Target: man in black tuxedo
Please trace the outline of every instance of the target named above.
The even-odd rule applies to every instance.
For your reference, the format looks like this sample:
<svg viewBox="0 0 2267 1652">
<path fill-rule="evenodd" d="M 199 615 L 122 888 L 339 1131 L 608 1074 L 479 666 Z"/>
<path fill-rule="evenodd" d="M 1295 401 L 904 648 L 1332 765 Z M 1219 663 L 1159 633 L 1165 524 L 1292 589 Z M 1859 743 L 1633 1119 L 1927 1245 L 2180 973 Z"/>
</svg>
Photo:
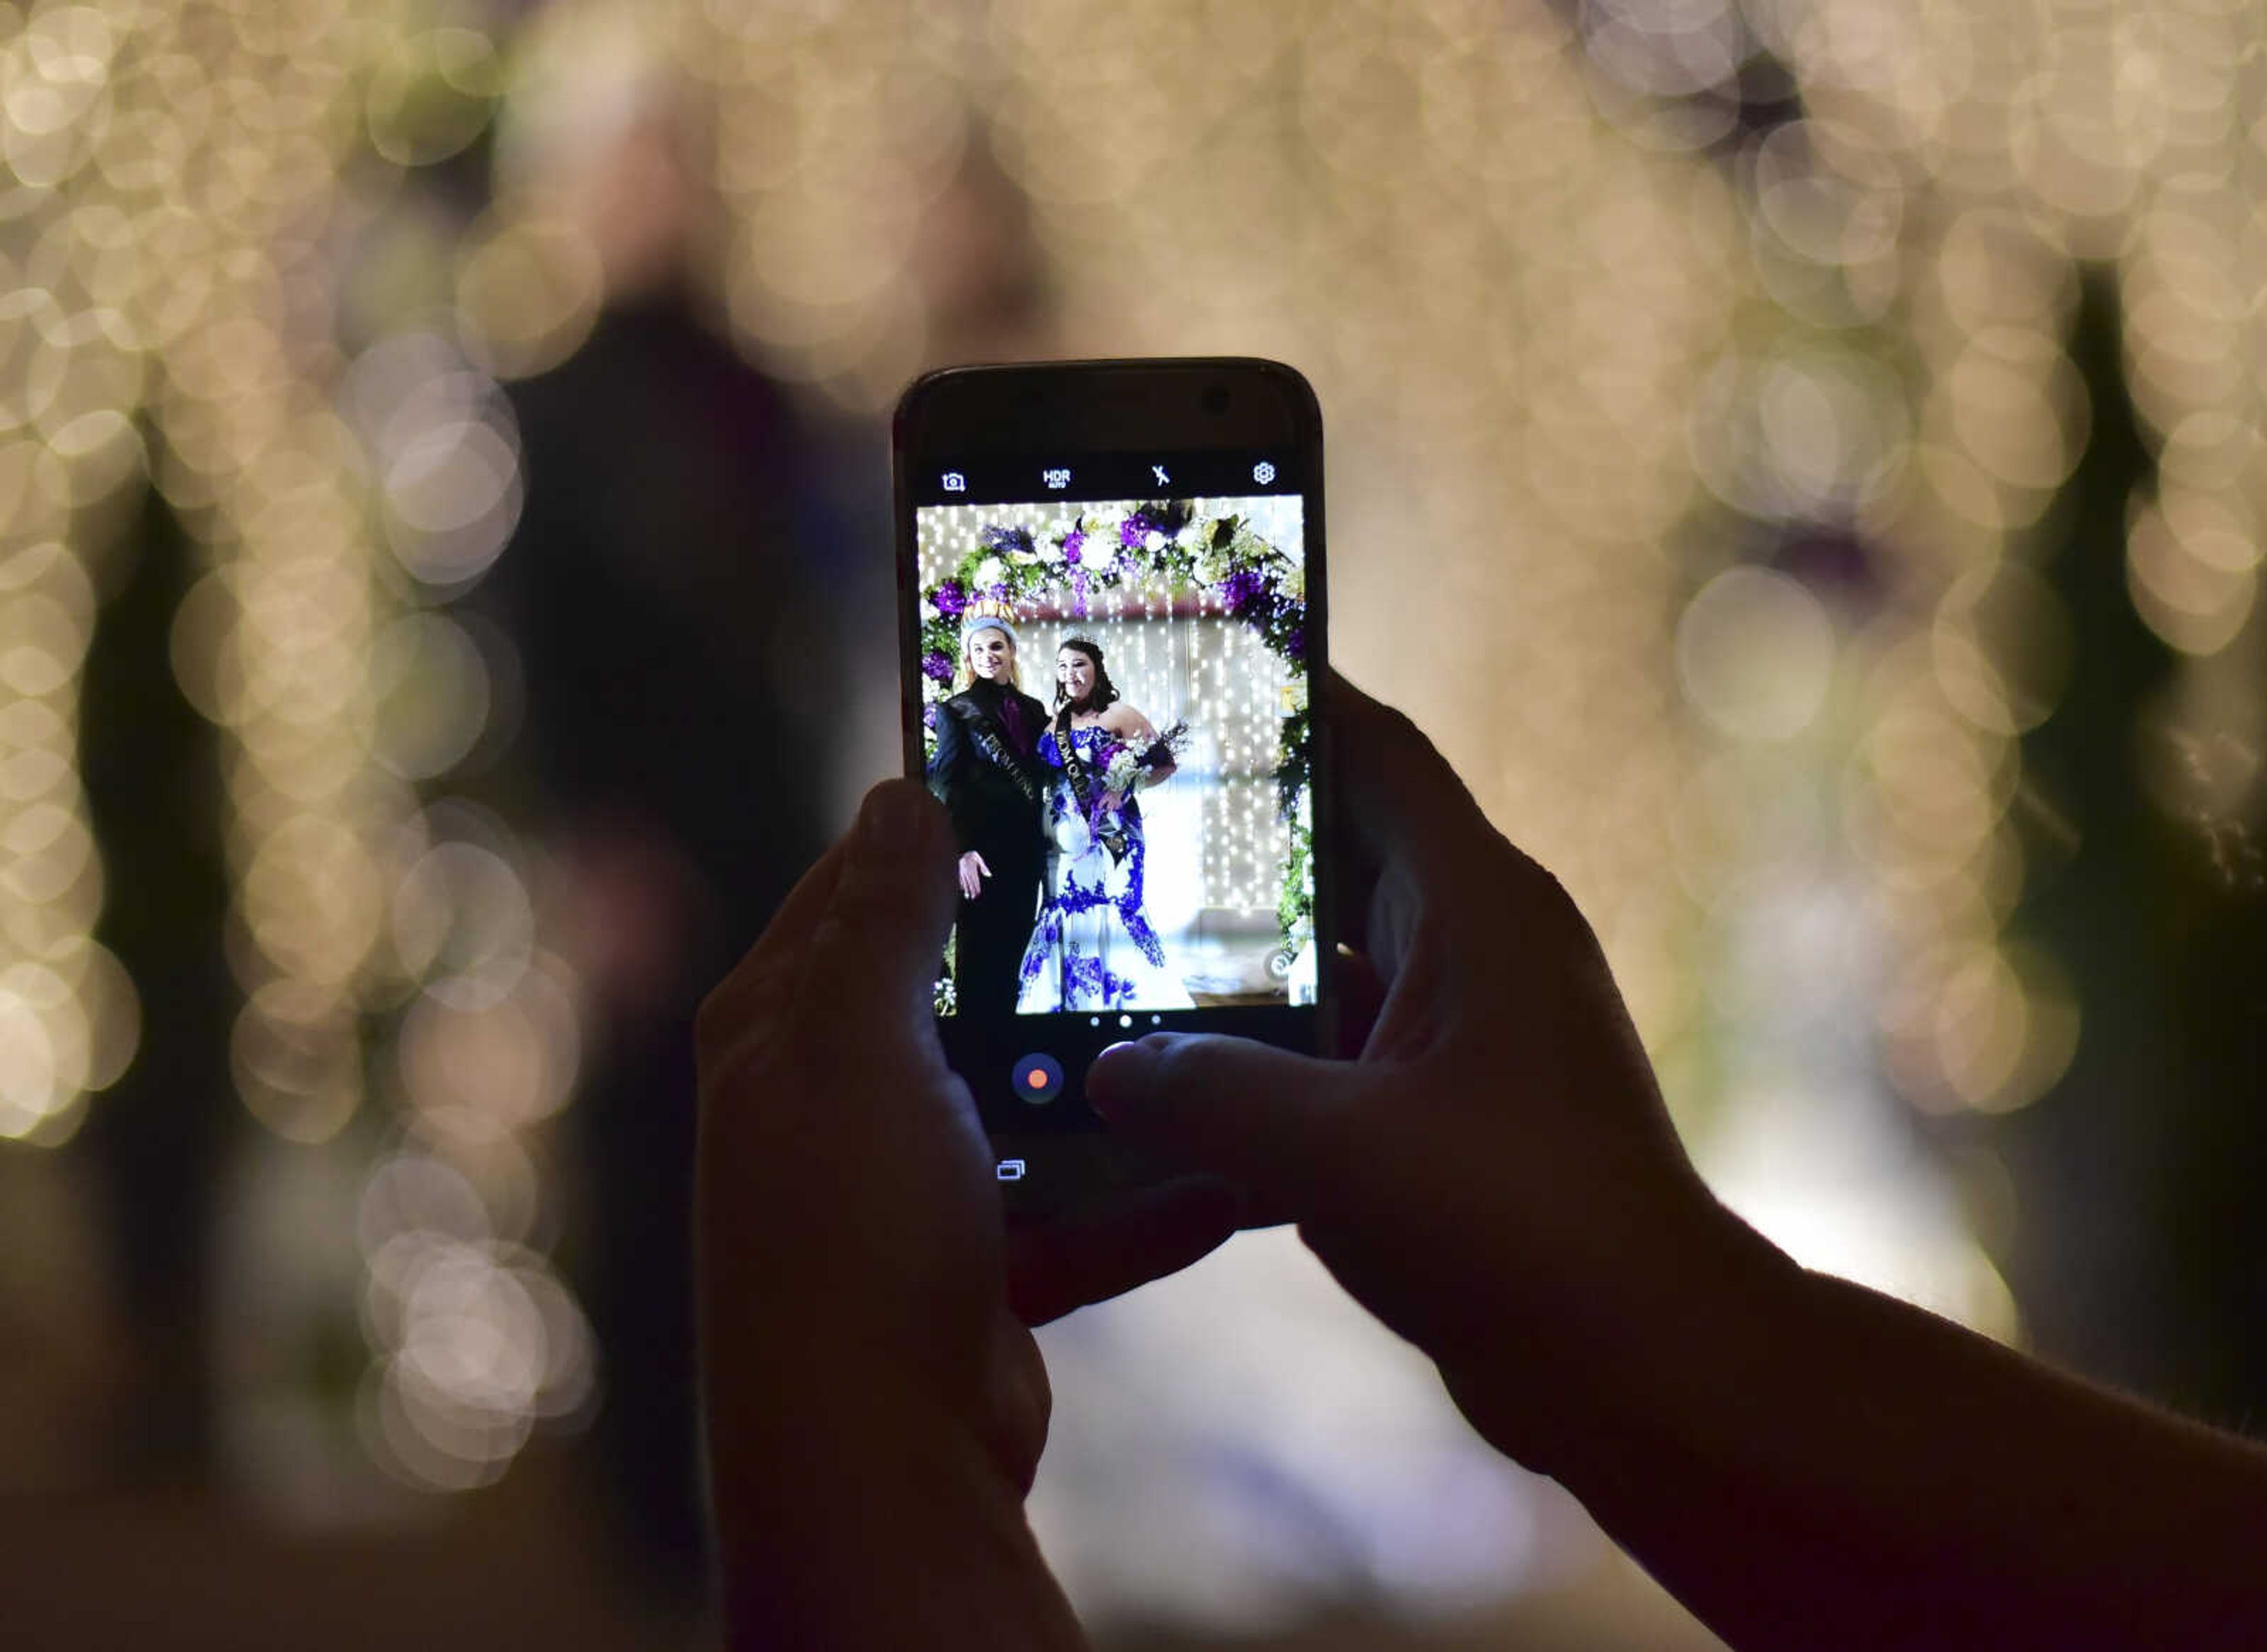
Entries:
<svg viewBox="0 0 2267 1652">
<path fill-rule="evenodd" d="M 947 807 L 960 846 L 956 982 L 958 1012 L 977 1016 L 1009 1015 L 1016 1008 L 1020 966 L 1035 918 L 1045 861 L 1040 809 L 1051 777 L 1036 748 L 1047 717 L 1042 703 L 1019 688 L 1014 629 L 1003 618 L 972 617 L 963 632 L 960 691 L 937 707 L 936 746 L 926 774 L 929 789 Z"/>
</svg>

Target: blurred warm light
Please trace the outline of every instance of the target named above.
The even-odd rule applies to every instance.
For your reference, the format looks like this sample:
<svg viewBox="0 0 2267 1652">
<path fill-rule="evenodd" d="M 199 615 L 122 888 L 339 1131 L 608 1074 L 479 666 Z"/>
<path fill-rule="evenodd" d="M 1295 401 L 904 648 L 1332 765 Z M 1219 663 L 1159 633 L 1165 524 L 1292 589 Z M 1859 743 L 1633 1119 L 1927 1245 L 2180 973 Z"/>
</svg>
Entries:
<svg viewBox="0 0 2267 1652">
<path fill-rule="evenodd" d="M 412 1006 L 402 1032 L 401 1061 L 409 1102 L 438 1129 L 477 1142 L 528 1128 L 564 1105 L 577 1067 L 572 1009 L 557 985 L 539 970 L 525 973 L 509 995 L 475 1009 L 458 1008 L 429 996 Z"/>
<path fill-rule="evenodd" d="M 2058 702 L 2071 668 L 2070 622 L 2045 582 L 2020 562 L 2004 561 L 1971 569 L 1954 581 L 1941 598 L 1930 633 L 1936 685 L 1951 708 L 1977 727 L 2002 736 L 2019 733 L 2041 723 Z"/>
<path fill-rule="evenodd" d="M 462 26 L 443 26 L 408 35 L 396 42 L 372 67 L 364 97 L 371 147 L 385 159 L 407 166 L 429 165 L 458 153 L 476 138 L 488 121 L 492 105 L 503 88 L 503 71 L 492 41 L 483 33 Z"/>
<path fill-rule="evenodd" d="M 1798 581 L 1766 569 L 1742 566 L 1719 575 L 1691 600 L 1678 623 L 1675 657 L 1686 700 L 1707 720 L 1734 738 L 1769 740 L 1788 738 L 1808 727 L 1824 702 L 1835 659 L 1833 625 L 1819 602 Z"/>
<path fill-rule="evenodd" d="M 2261 554 L 2251 524 L 2221 496 L 2212 491 L 2175 488 L 2152 501 L 2136 502 L 2128 532 L 2128 587 L 2138 613 L 2164 641 L 2188 655 L 2210 656 L 2231 644 L 2249 623 Z"/>
<path fill-rule="evenodd" d="M 1885 999 L 1882 1017 L 1886 1052 L 1898 1080 L 1913 1100 L 1930 1111 L 2008 1112 L 2033 1102 L 2061 1077 L 2076 1052 L 2080 1020 L 2065 980 L 2050 958 L 2029 950 L 2007 951 L 1984 941 L 1917 958 Z"/>
<path fill-rule="evenodd" d="M 1757 1219 L 1803 1255 L 2007 1331 L 2006 1292 L 1919 1169 L 1879 1149 L 1880 1080 L 1926 1111 L 2000 1112 L 2036 1100 L 2072 1061 L 2084 1018 L 2056 964 L 2005 934 L 2029 870 L 2014 800 L 2051 851 L 2052 810 L 2026 792 L 2020 738 L 2053 716 L 2070 682 L 2071 630 L 2035 557 L 2096 417 L 2065 347 L 2087 259 L 2118 284 L 2127 384 L 2158 466 L 2124 523 L 2133 609 L 2180 657 L 2138 741 L 2148 791 L 2237 876 L 2267 718 L 2257 611 L 2267 438 L 2255 312 L 2267 277 L 2250 13 L 2230 0 L 2048 0 L 2025 8 L 1837 0 L 1603 0 L 1562 9 L 1460 0 L 1017 5 L 554 0 L 503 34 L 459 8 L 33 2 L 0 18 L 0 1139 L 55 1145 L 135 1057 L 136 991 L 94 936 L 105 883 L 77 769 L 79 681 L 123 502 L 146 480 L 192 531 L 202 562 L 169 639 L 181 692 L 224 735 L 237 1090 L 270 1138 L 363 1156 L 358 1233 L 370 1362 L 356 1415 L 369 1452 L 411 1484 L 455 1489 L 494 1480 L 539 1425 L 581 1415 L 595 1377 L 587 1327 L 536 1244 L 557 1222 L 543 1142 L 582 1065 L 583 991 L 547 935 L 541 842 L 450 796 L 512 730 L 510 650 L 454 604 L 505 554 L 528 481 L 500 380 L 541 373 L 578 348 L 605 304 L 685 255 L 754 360 L 869 419 L 916 366 L 954 349 L 953 283 L 1008 238 L 965 183 L 987 158 L 1021 197 L 1058 315 L 1019 345 L 1063 355 L 1218 350 L 1283 356 L 1314 377 L 1332 418 L 1338 657 L 1362 682 L 1416 711 L 1507 829 L 1561 874 L 1595 918 L 1681 1115 Z M 1334 1464 L 1318 1496 L 1381 1577 L 1421 1570 L 1355 1462 Z M 1426 1445 L 1506 1552 L 1527 1541 L 1525 1492 L 1465 1486 L 1452 1445 Z M 1236 898 L 1259 877 L 1262 815 L 1238 804 L 1204 877 Z M 1808 1136 L 1772 1109 L 1792 1075 L 1838 1104 Z M 446 207 L 459 180 L 493 139 L 493 197 Z M 1792 1198 L 1807 1165 L 1841 1153 L 1833 1199 Z M 1279 1418 L 1277 1468 L 1333 1433 Z M 1866 1084 L 1849 1079 L 1845 1030 L 1874 1021 Z M 1742 1119 L 1801 1146 L 1741 1159 Z M 1098 1598 L 1126 1580 L 1093 1551 L 1082 1573 Z"/>
<path fill-rule="evenodd" d="M 147 470 L 200 540 L 207 564 L 172 623 L 173 672 L 192 704 L 226 732 L 227 857 L 236 880 L 228 955 L 245 995 L 230 1044 L 237 1088 L 251 1115 L 282 1139 L 311 1146 L 338 1138 L 364 1105 L 370 1010 L 441 968 L 435 990 L 467 992 L 510 955 L 463 939 L 495 931 L 492 904 L 428 923 L 422 953 L 397 959 L 397 892 L 430 843 L 407 784 L 441 782 L 488 732 L 495 700 L 488 656 L 469 629 L 403 589 L 391 565 L 444 596 L 480 576 L 511 533 L 520 492 L 516 438 L 492 379 L 427 326 L 393 327 L 349 369 L 331 328 L 345 247 L 325 223 L 353 221 L 393 167 L 424 166 L 461 151 L 486 128 L 506 75 L 492 39 L 459 23 L 360 18 L 327 0 L 253 7 L 36 5 L 0 17 L 0 209 L 14 229 L 0 272 L 0 1136 L 52 1145 L 131 1061 L 139 1019 L 132 983 L 92 937 L 102 887 L 75 766 L 77 677 L 93 626 L 97 508 Z M 579 1318 L 536 1253 L 483 1260 L 494 1281 L 421 1318 L 415 1360 L 382 1349 L 395 1410 L 426 1451 L 386 1459 L 432 1467 L 461 1434 L 487 1479 L 589 1368 Z M 511 1138 L 557 1110 L 573 1083 L 576 1010 L 561 972 L 530 972 L 521 950 L 459 1041 L 501 1092 L 472 1097 L 487 1139 L 463 1153 L 517 1236 L 533 1230 L 535 1160 Z M 472 1408 L 452 1435 L 438 1405 Z M 463 1484 L 461 1464 L 424 1478 Z"/>
<path fill-rule="evenodd" d="M 458 273 L 457 301 L 466 348 L 478 361 L 503 378 L 526 377 L 559 363 L 581 345 L 597 315 L 603 288 L 603 274 L 597 253 L 574 224 L 532 217 L 502 217 L 471 237 Z"/>
<path fill-rule="evenodd" d="M 424 980 L 429 995 L 461 1009 L 482 1009 L 510 993 L 528 966 L 534 942 L 535 914 L 525 881 L 502 853 L 476 842 L 451 841 L 439 843 L 411 865 L 396 887 L 392 907 L 392 936 L 401 962 L 410 974 Z"/>
<path fill-rule="evenodd" d="M 373 641 L 371 657 L 372 685 L 377 702 L 372 748 L 382 763 L 406 780 L 427 780 L 446 774 L 472 753 L 485 728 L 492 698 L 488 670 L 477 640 L 460 624 L 439 613 L 414 613 L 398 619 Z"/>
<path fill-rule="evenodd" d="M 385 1356 L 364 1386 L 361 1414 L 365 1437 L 382 1463 L 415 1484 L 463 1490 L 496 1479 L 539 1420 L 572 1417 L 594 1397 L 594 1353 L 582 1313 L 539 1255 L 493 1234 L 489 1195 L 444 1160 L 405 1151 L 379 1162 L 364 1184 L 356 1226 L 367 1267 L 362 1310 L 365 1329 Z"/>
<path fill-rule="evenodd" d="M 254 989 L 238 1017 L 231 1041 L 232 1067 L 238 1093 L 253 1116 L 284 1140 L 312 1145 L 331 1140 L 346 1124 L 363 1098 L 359 1047 L 350 1007 L 337 992 L 313 982 L 282 979 L 268 981 Z"/>
</svg>

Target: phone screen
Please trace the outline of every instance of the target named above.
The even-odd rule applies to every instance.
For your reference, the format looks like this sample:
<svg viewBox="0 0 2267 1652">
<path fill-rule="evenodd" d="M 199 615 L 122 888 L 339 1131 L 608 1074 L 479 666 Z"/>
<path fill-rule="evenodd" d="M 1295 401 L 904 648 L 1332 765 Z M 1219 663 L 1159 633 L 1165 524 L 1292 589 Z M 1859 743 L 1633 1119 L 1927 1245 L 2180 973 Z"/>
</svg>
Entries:
<svg viewBox="0 0 2267 1652">
<path fill-rule="evenodd" d="M 962 899 L 935 988 L 940 1032 L 996 1135 L 1091 1127 L 1078 1083 L 1087 1061 L 1106 1044 L 1160 1030 L 1221 1030 L 1313 1048 L 1319 970 L 1315 902 L 1315 743 L 1310 686 L 1321 658 L 1317 533 L 1310 545 L 1310 452 L 1212 450 L 955 457 L 946 450 L 906 480 L 913 513 L 907 682 L 925 779 L 955 819 Z"/>
</svg>

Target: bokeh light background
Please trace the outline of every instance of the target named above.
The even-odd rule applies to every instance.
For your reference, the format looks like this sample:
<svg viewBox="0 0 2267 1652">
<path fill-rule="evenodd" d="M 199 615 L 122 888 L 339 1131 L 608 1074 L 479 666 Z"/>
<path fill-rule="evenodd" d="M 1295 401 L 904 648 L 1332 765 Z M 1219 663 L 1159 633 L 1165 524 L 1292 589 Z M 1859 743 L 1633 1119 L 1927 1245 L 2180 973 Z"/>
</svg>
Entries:
<svg viewBox="0 0 2267 1652">
<path fill-rule="evenodd" d="M 189 533 L 199 568 L 165 628 L 172 680 L 217 732 L 235 1135 L 215 1293 L 218 1480 L 278 1519 L 385 1526 L 478 1497 L 602 1405 L 604 1362 L 555 1245 L 581 1178 L 560 1144 L 591 1011 L 546 824 L 466 797 L 461 776 L 510 749 L 517 716 L 511 642 L 461 603 L 511 548 L 527 479 L 505 386 L 569 359 L 635 260 L 641 167 L 688 173 L 707 214 L 680 247 L 733 346 L 876 452 L 895 390 L 921 366 L 986 354 L 1268 354 L 1310 376 L 1329 420 L 1338 660 L 1430 731 L 1499 823 L 1565 879 L 1597 925 L 1688 1140 L 1724 1194 L 1798 1254 L 2015 1339 L 2043 1314 L 2065 1355 L 2103 1345 L 2032 1205 L 2109 1017 L 2054 881 L 2101 842 L 2084 800 L 2120 797 L 2189 911 L 2254 899 L 2261 684 L 2263 65 L 2253 10 L 2227 0 L 721 0 L 529 5 L 442 0 L 0 4 L 0 1251 L 12 1478 L 68 1486 L 106 1420 L 80 1379 L 134 1340 L 106 1323 L 73 1141 L 138 1056 L 142 988 L 103 940 L 109 865 L 82 787 L 82 663 L 158 510 Z M 1248 1237 L 1185 1281 L 1050 1333 L 1063 1416 L 1036 1514 L 1077 1598 L 1093 1612 L 1252 1630 L 1346 1601 L 1425 1614 L 1559 1585 L 1599 1562 L 1564 1499 L 1479 1454 L 1416 1361 L 1368 1332 L 1282 1235 Z M 941 216 L 972 173 L 1014 204 L 1048 299 L 987 330 L 952 308 L 997 224 Z M 844 668 L 843 800 L 887 760 L 887 694 Z M 361 1335 L 315 1379 L 291 1329 L 342 1309 Z"/>
</svg>

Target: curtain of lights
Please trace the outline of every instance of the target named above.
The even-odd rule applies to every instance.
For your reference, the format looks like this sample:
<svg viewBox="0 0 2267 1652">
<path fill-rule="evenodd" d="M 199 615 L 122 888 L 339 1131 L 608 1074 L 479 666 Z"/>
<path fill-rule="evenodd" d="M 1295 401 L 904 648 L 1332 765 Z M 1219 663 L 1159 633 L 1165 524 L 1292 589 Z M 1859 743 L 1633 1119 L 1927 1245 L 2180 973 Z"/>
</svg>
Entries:
<svg viewBox="0 0 2267 1652">
<path fill-rule="evenodd" d="M 0 1138 L 55 1148 L 135 1057 L 136 988 L 92 937 L 104 885 L 75 767 L 77 678 L 121 499 L 148 479 L 192 529 L 206 563 L 172 632 L 182 690 L 224 733 L 236 1085 L 259 1128 L 317 1144 L 382 1108 L 361 1210 L 370 1449 L 421 1484 L 469 1486 L 499 1473 L 539 1419 L 583 1403 L 591 1357 L 575 1305 L 530 1237 L 542 1197 L 532 1145 L 571 1090 L 578 1033 L 574 974 L 547 944 L 528 843 L 451 802 L 450 775 L 489 715 L 488 687 L 449 606 L 506 543 L 517 500 L 516 446 L 495 385 L 571 352 L 603 296 L 598 256 L 539 179 L 515 168 L 517 140 L 627 84 L 694 111 L 723 221 L 710 275 L 749 353 L 862 416 L 883 406 L 929 349 L 912 249 L 978 128 L 1031 202 L 1074 351 L 1273 353 L 1303 367 L 1330 409 L 1339 659 L 1433 730 L 1495 817 L 1565 877 L 1595 917 L 1688 1124 L 1710 1121 L 1713 1047 L 1749 1011 L 1702 986 L 1776 862 L 1829 854 L 1882 952 L 1879 1060 L 1916 1105 L 2004 1111 L 2039 1096 L 2069 1061 L 2080 1016 L 2051 959 L 2002 940 L 2024 869 L 2006 816 L 2022 783 L 2016 740 L 2054 709 L 2067 658 L 2026 536 L 2080 456 L 2090 411 L 2063 344 L 2083 260 L 2115 273 L 2130 382 L 2157 466 L 2126 526 L 2131 603 L 2183 664 L 2143 736 L 2143 780 L 2233 865 L 2260 748 L 2261 295 L 2267 272 L 2255 18 L 2231 1 L 2052 0 L 1982 9 L 1928 0 L 1606 0 L 1559 8 L 1464 0 L 1319 4 L 706 0 L 538 8 L 328 0 L 0 4 Z M 496 123 L 495 200 L 365 331 L 355 227 Z M 1863 541 L 1882 590 L 1849 610 L 1752 552 L 1802 532 Z"/>
</svg>

